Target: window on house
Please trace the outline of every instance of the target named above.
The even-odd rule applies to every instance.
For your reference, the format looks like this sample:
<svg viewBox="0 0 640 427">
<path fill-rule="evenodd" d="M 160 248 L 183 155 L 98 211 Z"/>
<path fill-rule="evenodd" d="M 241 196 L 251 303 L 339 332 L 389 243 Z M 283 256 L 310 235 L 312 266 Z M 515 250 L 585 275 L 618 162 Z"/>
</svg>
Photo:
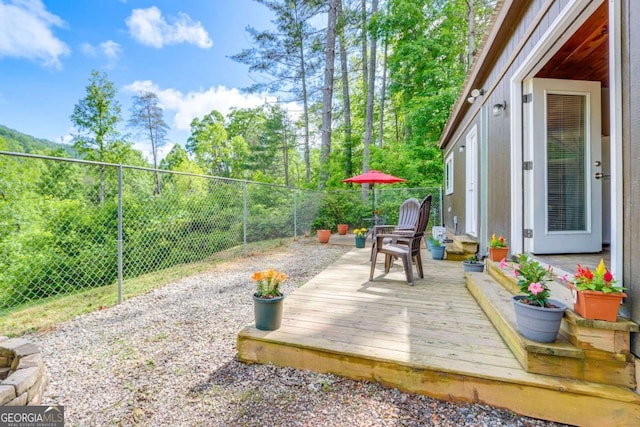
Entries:
<svg viewBox="0 0 640 427">
<path fill-rule="evenodd" d="M 447 195 L 452 194 L 453 192 L 453 154 L 450 154 L 447 158 L 445 164 L 445 191 Z"/>
</svg>

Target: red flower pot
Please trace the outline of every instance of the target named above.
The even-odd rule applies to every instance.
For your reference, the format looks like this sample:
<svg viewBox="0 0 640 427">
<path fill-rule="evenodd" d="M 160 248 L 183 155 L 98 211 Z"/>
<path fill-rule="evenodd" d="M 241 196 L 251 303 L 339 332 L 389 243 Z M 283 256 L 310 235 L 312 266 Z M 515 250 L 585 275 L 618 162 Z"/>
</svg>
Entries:
<svg viewBox="0 0 640 427">
<path fill-rule="evenodd" d="M 317 230 L 317 235 L 319 243 L 328 243 L 331 235 L 331 230 L 325 229 L 321 229 Z"/>
<path fill-rule="evenodd" d="M 503 259 L 507 257 L 509 248 L 507 247 L 490 247 L 489 250 L 489 255 L 491 260 L 495 262 L 499 262 Z"/>
<path fill-rule="evenodd" d="M 338 233 L 341 235 L 346 235 L 348 231 L 348 224 L 339 224 L 337 225 Z"/>
<path fill-rule="evenodd" d="M 574 311 L 585 319 L 598 320 L 603 320 L 612 322 L 616 322 L 619 308 L 623 298 L 627 296 L 624 292 L 605 293 L 598 291 L 578 291 L 576 287 L 571 283 L 569 283 L 574 303 Z"/>
</svg>

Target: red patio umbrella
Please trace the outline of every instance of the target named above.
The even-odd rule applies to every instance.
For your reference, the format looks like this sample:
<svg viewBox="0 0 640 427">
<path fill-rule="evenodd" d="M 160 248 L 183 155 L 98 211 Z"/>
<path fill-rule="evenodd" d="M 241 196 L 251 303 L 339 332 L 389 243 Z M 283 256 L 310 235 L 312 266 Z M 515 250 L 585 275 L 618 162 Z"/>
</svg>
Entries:
<svg viewBox="0 0 640 427">
<path fill-rule="evenodd" d="M 377 170 L 372 170 L 356 176 L 350 178 L 344 179 L 343 182 L 349 182 L 363 184 L 371 184 L 371 188 L 373 191 L 373 186 L 377 183 L 390 183 L 405 182 L 408 180 L 387 174 Z M 372 198 L 372 218 L 375 218 L 375 192 Z"/>
</svg>

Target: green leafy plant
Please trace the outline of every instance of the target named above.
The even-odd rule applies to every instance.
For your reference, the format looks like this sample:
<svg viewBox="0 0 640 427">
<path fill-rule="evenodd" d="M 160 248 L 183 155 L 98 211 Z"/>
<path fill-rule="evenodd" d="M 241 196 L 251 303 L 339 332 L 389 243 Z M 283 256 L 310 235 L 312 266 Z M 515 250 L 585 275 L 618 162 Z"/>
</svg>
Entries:
<svg viewBox="0 0 640 427">
<path fill-rule="evenodd" d="M 429 237 L 428 239 L 430 244 L 434 247 L 437 247 L 441 246 L 441 241 L 433 237 Z"/>
<path fill-rule="evenodd" d="M 579 291 L 584 291 L 588 290 L 593 291 L 599 291 L 605 293 L 621 292 L 626 289 L 621 286 L 615 286 L 616 281 L 613 276 L 613 275 L 606 267 L 602 258 L 599 264 L 595 271 L 591 271 L 589 268 L 585 268 L 578 264 L 573 283 Z"/>
<path fill-rule="evenodd" d="M 481 262 L 477 259 L 476 255 L 472 255 L 467 257 L 466 262 L 469 263 L 474 264 L 479 263 Z"/>
<path fill-rule="evenodd" d="M 526 295 L 526 301 L 523 300 L 522 302 L 545 307 L 549 306 L 548 300 L 550 296 L 550 291 L 546 283 L 551 280 L 552 270 L 551 266 L 544 268 L 539 262 L 532 259 L 526 254 L 521 254 L 518 259 L 519 266 L 514 270 L 518 283 L 519 288 L 522 293 Z"/>
<path fill-rule="evenodd" d="M 254 295 L 260 298 L 274 298 L 282 296 L 279 287 L 286 278 L 286 274 L 272 269 L 267 269 L 269 270 L 257 271 L 251 276 L 251 280 L 257 283 L 257 290 Z"/>
</svg>

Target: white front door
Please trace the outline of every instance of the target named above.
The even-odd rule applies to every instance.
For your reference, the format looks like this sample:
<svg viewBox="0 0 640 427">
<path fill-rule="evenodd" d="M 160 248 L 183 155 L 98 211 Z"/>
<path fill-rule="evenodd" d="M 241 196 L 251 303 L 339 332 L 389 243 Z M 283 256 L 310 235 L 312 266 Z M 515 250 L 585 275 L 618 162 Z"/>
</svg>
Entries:
<svg viewBox="0 0 640 427">
<path fill-rule="evenodd" d="M 525 82 L 525 94 L 532 94 L 524 105 L 524 140 L 523 161 L 525 250 L 535 254 L 600 252 L 602 248 L 602 183 L 598 176 L 602 171 L 601 146 L 601 123 L 600 82 L 546 79 L 532 79 Z"/>
<path fill-rule="evenodd" d="M 466 144 L 465 148 L 466 156 L 466 190 L 465 223 L 465 230 L 466 234 L 477 237 L 478 233 L 477 227 L 478 207 L 478 200 L 477 187 L 478 175 L 477 171 L 478 167 L 478 138 L 477 125 L 473 127 L 466 137 Z"/>
</svg>

